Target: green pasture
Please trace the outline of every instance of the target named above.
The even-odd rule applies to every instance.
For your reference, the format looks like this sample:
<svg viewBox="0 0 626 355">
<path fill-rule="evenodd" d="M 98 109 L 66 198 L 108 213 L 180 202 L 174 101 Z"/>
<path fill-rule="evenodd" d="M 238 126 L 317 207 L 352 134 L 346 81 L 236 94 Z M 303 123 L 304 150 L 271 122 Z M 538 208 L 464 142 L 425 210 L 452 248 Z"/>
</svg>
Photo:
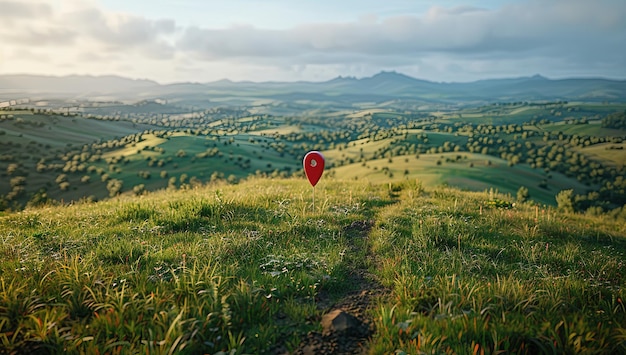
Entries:
<svg viewBox="0 0 626 355">
<path fill-rule="evenodd" d="M 622 111 L 626 109 L 626 105 L 622 103 L 607 103 L 599 104 L 579 102 L 571 102 L 571 103 L 555 105 L 511 105 L 470 107 L 461 109 L 446 113 L 439 112 L 438 116 L 448 122 L 465 121 L 475 124 L 491 124 L 495 125 L 508 124 L 521 124 L 532 121 L 547 120 L 551 122 L 560 122 L 567 119 L 575 119 L 586 118 L 589 120 L 597 120 L 611 113 Z"/>
<path fill-rule="evenodd" d="M 626 103 L 620 102 L 590 103 L 592 102 L 571 102 L 570 105 L 575 106 L 581 111 L 591 114 L 595 113 L 604 116 L 612 113 L 619 112 L 623 112 L 626 108 Z"/>
<path fill-rule="evenodd" d="M 561 122 L 549 125 L 544 125 L 540 126 L 546 131 L 553 132 L 561 132 L 570 135 L 586 136 L 605 137 L 622 137 L 626 136 L 626 132 L 622 130 L 601 127 L 601 121 L 592 121 L 587 124 L 568 124 Z"/>
<path fill-rule="evenodd" d="M 274 128 L 270 128 L 249 132 L 253 135 L 266 136 L 271 136 L 276 134 L 281 135 L 287 135 L 293 133 L 298 133 L 302 132 L 302 128 L 295 125 L 284 125 Z"/>
<path fill-rule="evenodd" d="M 380 149 L 383 149 L 390 146 L 394 138 L 387 138 L 378 140 L 368 139 L 361 139 L 349 142 L 346 148 L 343 144 L 340 149 L 338 148 L 326 150 L 323 153 L 325 158 L 330 162 L 334 160 L 339 160 L 349 158 L 356 160 L 360 158 L 361 152 L 366 157 L 370 156 Z"/>
<path fill-rule="evenodd" d="M 415 130 L 409 130 L 408 143 L 414 143 L 418 144 L 421 143 L 429 147 L 436 147 L 443 146 L 445 142 L 453 143 L 456 145 L 465 145 L 467 142 L 467 137 L 462 135 L 457 135 L 449 133 L 441 132 L 433 132 L 427 131 L 417 130 L 417 132 L 412 132 Z M 411 133 L 419 133 L 421 132 L 426 134 L 428 141 L 426 145 L 420 140 L 415 140 L 415 136 L 412 136 Z"/>
<path fill-rule="evenodd" d="M 607 143 L 592 145 L 587 147 L 581 148 L 575 148 L 580 152 L 586 156 L 590 157 L 592 159 L 608 163 L 613 165 L 622 167 L 626 165 L 626 142 L 621 143 Z"/>
<path fill-rule="evenodd" d="M 464 148 L 468 135 L 429 131 L 430 121 L 424 121 L 421 129 L 399 130 L 387 126 L 388 122 L 402 122 L 412 110 L 400 110 L 388 102 L 389 106 L 341 108 L 307 107 L 307 102 L 291 103 L 261 100 L 255 103 L 257 109 L 268 106 L 293 110 L 299 107 L 303 109 L 298 115 L 286 117 L 245 115 L 239 118 L 217 119 L 205 125 L 215 136 L 192 135 L 181 131 L 160 137 L 150 134 L 143 134 L 143 141 L 110 150 L 105 149 L 100 161 L 84 163 L 92 169 L 74 172 L 62 171 L 70 151 L 75 159 L 77 150 L 97 142 L 101 143 L 152 129 L 167 130 L 171 128 L 136 124 L 123 119 L 111 121 L 34 113 L 30 110 L 0 111 L 13 117 L 0 121 L 1 140 L 3 147 L 0 171 L 5 183 L 0 183 L 0 197 L 12 192 L 11 179 L 17 176 L 26 178 L 25 190 L 14 202 L 24 205 L 40 189 L 46 189 L 49 196 L 60 201 L 73 201 L 92 196 L 100 199 L 108 197 L 107 178 L 123 181 L 122 192 L 128 192 L 142 184 L 146 190 L 160 189 L 171 185 L 180 186 L 194 177 L 194 183 L 208 181 L 217 176 L 237 180 L 254 174 L 287 175 L 301 168 L 301 158 L 309 149 L 321 149 L 326 157 L 328 167 L 336 167 L 334 174 L 346 173 L 349 178 L 365 178 L 378 182 L 420 178 L 429 186 L 445 184 L 478 191 L 493 187 L 513 195 L 521 185 L 529 188 L 532 198 L 542 203 L 554 204 L 554 195 L 563 189 L 572 188 L 578 193 L 584 193 L 590 188 L 557 173 L 546 174 L 520 165 L 510 168 L 500 159 L 461 152 L 430 155 L 433 147 L 438 149 L 448 142 Z M 575 102 L 543 105 L 508 104 L 473 107 L 437 105 L 430 114 L 439 117 L 437 122 L 518 123 L 548 115 L 554 123 L 533 126 L 525 125 L 525 129 L 598 137 L 622 137 L 624 131 L 602 128 L 597 118 L 624 109 L 624 104 L 592 104 Z M 322 140 L 314 135 L 322 130 L 333 131 L 340 120 L 368 121 L 371 137 L 347 142 L 326 142 L 331 149 L 319 148 Z M 575 149 L 592 159 L 612 165 L 622 166 L 625 159 L 624 150 L 606 148 L 624 146 L 619 144 L 603 144 Z M 135 111 L 145 114 L 157 104 L 132 106 L 120 113 L 125 114 Z M 126 105 L 113 104 L 89 108 L 96 113 L 102 114 Z M 565 124 L 564 120 L 577 117 L 596 118 L 588 124 Z M 273 137 L 293 133 L 302 133 L 297 142 L 281 141 Z M 63 173 L 70 184 L 62 189 L 55 180 Z M 57 165 L 38 173 L 36 165 L 42 162 Z M 541 135 L 529 139 L 542 147 L 545 143 Z M 285 144 L 281 153 L 268 146 L 273 143 Z M 501 133 L 498 137 L 507 144 L 513 136 Z M 182 108 L 172 115 L 192 115 Z M 417 149 L 431 151 L 415 158 Z M 173 110 L 174 106 L 159 106 L 159 110 Z M 413 156 L 393 156 L 410 151 Z M 547 188 L 537 187 L 545 178 Z M 293 144 L 299 144 L 298 152 L 292 151 Z M 487 167 L 482 163 L 490 159 L 493 164 Z M 242 124 L 251 131 L 243 134 Z M 19 170 L 8 172 L 12 169 L 17 163 Z M 381 156 L 386 157 L 375 161 L 370 160 Z M 315 110 L 320 115 L 310 115 Z"/>
<path fill-rule="evenodd" d="M 557 173 L 551 173 L 552 178 L 548 178 L 542 170 L 533 169 L 523 164 L 510 167 L 505 160 L 486 155 L 463 152 L 456 153 L 424 154 L 417 156 L 401 156 L 393 157 L 391 161 L 387 158 L 333 168 L 330 173 L 338 178 L 368 181 L 374 183 L 380 183 L 398 181 L 418 181 L 429 187 L 448 185 L 471 191 L 483 191 L 492 189 L 515 196 L 518 189 L 522 186 L 528 188 L 531 198 L 540 203 L 550 205 L 556 204 L 555 195 L 562 190 L 573 189 L 578 193 L 583 193 L 589 188 L 576 180 Z M 545 179 L 547 184 L 546 188 L 542 188 L 537 185 Z"/>
<path fill-rule="evenodd" d="M 375 114 L 383 114 L 388 112 L 388 110 L 387 109 L 383 109 L 377 108 L 379 109 L 367 109 L 353 112 L 353 113 L 346 115 L 346 118 L 350 119 L 359 118 L 363 118 L 367 116 L 371 116 Z"/>
<path fill-rule="evenodd" d="M 156 147 L 165 142 L 167 142 L 167 138 L 158 137 L 153 134 L 143 134 L 142 137 L 142 141 L 129 144 L 123 148 L 107 151 L 106 153 L 102 154 L 102 158 L 105 159 L 115 157 L 130 157 L 136 155 L 139 151 L 143 151 L 147 149 Z M 144 152 L 144 154 L 149 154 L 148 152 Z M 173 136 L 179 136 L 178 134 Z"/>
<path fill-rule="evenodd" d="M 549 113 L 544 109 L 539 107 L 529 106 L 515 106 L 511 107 L 503 106 L 487 106 L 475 108 L 467 108 L 452 112 L 444 115 L 445 120 L 451 122 L 456 122 L 461 121 L 476 124 L 488 124 L 492 125 L 511 124 L 521 124 L 536 119 L 544 118 Z"/>
<path fill-rule="evenodd" d="M 185 176 L 188 182 L 193 176 L 200 181 L 208 181 L 214 173 L 219 173 L 225 179 L 232 175 L 239 179 L 254 174 L 258 171 L 269 174 L 276 170 L 283 171 L 294 171 L 300 168 L 301 162 L 296 162 L 294 158 L 286 154 L 281 154 L 267 146 L 275 138 L 267 137 L 260 137 L 253 134 L 224 135 L 219 137 L 215 136 L 200 136 L 177 133 L 165 139 L 149 135 L 144 136 L 145 140 L 116 150 L 108 151 L 102 158 L 106 158 L 92 165 L 102 168 L 112 178 L 122 180 L 126 191 L 136 185 L 144 184 L 147 190 L 165 187 L 171 177 L 176 178 L 179 185 L 181 176 Z M 121 158 L 125 160 L 112 165 L 107 163 L 106 159 Z M 137 174 L 141 171 L 150 173 L 150 178 L 146 179 Z M 160 177 L 163 171 L 167 172 L 167 177 Z M 207 153 L 216 150 L 214 155 Z"/>
<path fill-rule="evenodd" d="M 446 141 L 458 145 L 465 145 L 467 141 L 466 136 L 442 132 L 435 132 L 418 129 L 411 129 L 406 131 L 407 135 L 406 139 L 401 135 L 380 139 L 365 138 L 352 141 L 345 144 L 341 144 L 337 147 L 333 149 L 324 150 L 323 154 L 330 162 L 346 159 L 352 159 L 359 161 L 362 154 L 365 159 L 371 159 L 374 153 L 380 150 L 391 149 L 400 145 L 409 146 L 413 144 L 417 145 L 421 145 L 426 148 L 443 146 Z M 417 135 L 426 134 L 427 142 L 421 139 L 417 139 Z"/>
<path fill-rule="evenodd" d="M 61 148 L 71 145 L 77 146 L 84 144 L 89 144 L 95 141 L 119 138 L 153 128 L 153 126 L 137 124 L 127 121 L 110 121 L 53 115 L 32 114 L 29 110 L 22 114 L 13 113 L 16 119 L 0 121 L 0 130 L 7 133 L 2 136 L 2 140 L 25 145 L 33 143 L 37 146 L 44 146 L 52 148 Z"/>
</svg>

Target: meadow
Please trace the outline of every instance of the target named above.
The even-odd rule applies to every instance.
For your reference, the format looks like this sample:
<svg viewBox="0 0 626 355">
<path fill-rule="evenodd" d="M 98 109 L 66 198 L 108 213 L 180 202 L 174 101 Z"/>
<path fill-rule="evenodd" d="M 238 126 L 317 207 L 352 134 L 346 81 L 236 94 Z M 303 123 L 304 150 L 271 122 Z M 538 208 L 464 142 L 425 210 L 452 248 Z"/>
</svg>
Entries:
<svg viewBox="0 0 626 355">
<path fill-rule="evenodd" d="M 561 354 L 626 354 L 626 308 L 624 304 L 626 233 L 626 111 L 623 82 L 602 80 L 559 81 L 537 77 L 458 84 L 421 82 L 400 74 L 384 72 L 367 79 L 339 78 L 323 83 L 235 83 L 144 85 L 120 78 L 117 93 L 90 94 L 60 77 L 53 86 L 41 78 L 29 89 L 3 88 L 0 115 L 0 354 L 136 354 L 263 354 L 360 353 L 383 354 Z M 311 150 L 321 151 L 327 161 L 324 176 L 313 192 L 302 171 L 303 156 Z M 112 85 L 101 78 L 87 78 L 83 85 L 101 88 Z"/>
<path fill-rule="evenodd" d="M 464 353 L 626 353 L 626 309 L 624 305 L 626 228 L 620 219 L 571 213 L 529 202 L 515 203 L 510 196 L 491 191 L 471 192 L 448 187 L 427 188 L 415 179 L 386 184 L 324 177 L 316 187 L 316 210 L 312 210 L 311 187 L 304 178 L 248 178 L 235 185 L 222 182 L 173 190 L 162 190 L 138 196 L 123 195 L 101 202 L 32 208 L 0 217 L 0 345 L 3 353 L 209 353 L 232 354 L 289 352 L 303 354 L 309 334 L 322 334 L 321 319 L 337 306 L 350 310 L 350 300 L 377 284 L 380 289 L 359 317 L 371 329 L 355 346 L 373 354 Z"/>
<path fill-rule="evenodd" d="M 506 160 L 481 154 L 471 153 L 443 153 L 441 154 L 432 154 L 372 160 L 365 163 L 342 166 L 333 170 L 335 176 L 347 179 L 360 180 L 375 183 L 410 181 L 417 180 L 425 186 L 433 187 L 445 185 L 472 191 L 485 191 L 491 189 L 496 189 L 504 194 L 515 196 L 520 186 L 528 186 L 529 194 L 533 196 L 533 200 L 544 205 L 553 205 L 555 201 L 555 195 L 562 190 L 571 188 L 582 193 L 588 188 L 583 184 L 569 179 L 564 175 L 555 173 L 545 187 L 541 188 L 534 183 L 528 183 L 534 181 L 540 181 L 545 177 L 542 172 L 523 166 L 509 167 Z"/>
<path fill-rule="evenodd" d="M 424 186 L 435 187 L 444 184 L 472 191 L 491 189 L 514 195 L 521 188 L 527 189 L 532 200 L 545 205 L 556 205 L 555 195 L 570 188 L 585 201 L 577 206 L 582 213 L 591 207 L 606 212 L 622 207 L 626 201 L 626 193 L 612 191 L 621 185 L 626 154 L 623 146 L 625 137 L 623 128 L 604 126 L 606 117 L 625 108 L 621 103 L 548 102 L 540 103 L 524 102 L 465 106 L 442 104 L 423 105 L 414 111 L 401 109 L 402 102 L 364 103 L 352 105 L 353 109 L 302 101 L 256 100 L 249 106 L 234 108 L 187 108 L 153 102 L 129 103 L 85 103 L 75 109 L 40 106 L 0 110 L 0 177 L 0 210 L 13 211 L 29 206 L 50 202 L 65 203 L 83 199 L 100 200 L 123 193 L 140 195 L 146 191 L 195 185 L 217 180 L 237 181 L 250 176 L 302 176 L 301 160 L 308 150 L 320 150 L 327 159 L 328 174 L 347 179 L 363 179 L 373 182 L 389 182 L 419 179 Z"/>
</svg>

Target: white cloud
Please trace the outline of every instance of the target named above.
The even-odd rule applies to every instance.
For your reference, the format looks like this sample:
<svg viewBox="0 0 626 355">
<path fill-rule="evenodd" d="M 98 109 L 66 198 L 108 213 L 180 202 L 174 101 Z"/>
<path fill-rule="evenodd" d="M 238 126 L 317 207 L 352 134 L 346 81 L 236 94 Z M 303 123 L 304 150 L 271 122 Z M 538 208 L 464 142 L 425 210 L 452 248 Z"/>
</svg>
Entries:
<svg viewBox="0 0 626 355">
<path fill-rule="evenodd" d="M 163 35 L 172 34 L 175 30 L 175 22 L 172 20 L 150 20 L 140 17 L 121 14 L 108 14 L 96 8 L 92 8 L 76 12 L 63 14 L 63 21 L 70 21 L 80 28 L 87 37 L 108 46 L 121 48 L 140 45 L 149 44 L 157 40 Z"/>
<path fill-rule="evenodd" d="M 49 16 L 52 12 L 50 5 L 43 3 L 31 3 L 20 1 L 8 1 L 4 0 L 0 2 L 0 9 L 3 9 L 0 12 L 0 19 L 3 19 L 3 21 L 10 21 L 15 18 L 22 18 L 40 16 Z"/>
<path fill-rule="evenodd" d="M 219 28 L 208 25 L 182 27 L 176 17 L 148 18 L 139 14 L 106 11 L 93 0 L 65 0 L 56 6 L 34 0 L 26 3 L 0 0 L 0 19 L 12 25 L 0 27 L 0 38 L 4 53 L 21 53 L 24 58 L 32 52 L 32 60 L 17 62 L 6 54 L 0 72 L 59 72 L 69 74 L 68 64 L 75 71 L 145 77 L 163 81 L 208 81 L 227 77 L 237 80 L 322 80 L 338 75 L 370 75 L 381 70 L 396 70 L 431 80 L 472 80 L 484 77 L 525 75 L 539 73 L 548 76 L 603 76 L 626 78 L 626 23 L 626 2 L 619 0 L 522 0 L 506 3 L 499 7 L 483 8 L 459 1 L 451 6 L 436 5 L 425 11 L 402 15 L 387 15 L 384 10 L 331 22 L 311 21 L 286 28 L 261 28 L 248 24 Z M 44 55 L 55 59 L 51 61 L 39 61 Z"/>
<path fill-rule="evenodd" d="M 592 44 L 612 48 L 616 41 L 626 39 L 626 25 L 620 21 L 614 21 L 619 15 L 626 16 L 626 4 L 616 9 L 594 2 L 594 6 L 587 6 L 587 2 L 577 1 L 534 1 L 506 6 L 497 10 L 485 10 L 474 8 L 460 7 L 449 9 L 434 7 L 424 16 L 405 16 L 391 17 L 376 21 L 371 20 L 343 23 L 316 23 L 297 26 L 289 30 L 267 30 L 248 27 L 219 30 L 190 28 L 185 31 L 179 43 L 179 48 L 199 55 L 204 58 L 285 56 L 304 59 L 309 54 L 313 57 L 320 54 L 336 55 L 349 53 L 376 56 L 423 54 L 439 52 L 456 54 L 475 53 L 492 53 L 516 55 L 519 51 L 540 50 L 547 46 L 563 50 L 573 50 Z M 621 35 L 614 38 L 619 30 Z"/>
</svg>

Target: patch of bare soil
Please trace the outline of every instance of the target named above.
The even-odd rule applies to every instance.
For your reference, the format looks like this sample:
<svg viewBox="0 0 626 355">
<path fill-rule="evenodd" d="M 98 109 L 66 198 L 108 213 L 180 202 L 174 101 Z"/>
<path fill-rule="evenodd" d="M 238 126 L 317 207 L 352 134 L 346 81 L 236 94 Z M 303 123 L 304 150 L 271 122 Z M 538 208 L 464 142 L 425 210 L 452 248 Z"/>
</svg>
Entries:
<svg viewBox="0 0 626 355">
<path fill-rule="evenodd" d="M 293 353 L 295 355 L 324 354 L 367 354 L 367 340 L 375 333 L 373 323 L 369 316 L 368 312 L 375 299 L 389 293 L 386 289 L 376 281 L 374 277 L 370 275 L 365 267 L 366 263 L 353 263 L 349 267 L 349 279 L 345 281 L 353 286 L 354 290 L 341 299 L 331 304 L 325 295 L 321 294 L 318 301 L 318 306 L 325 312 L 321 320 L 322 332 L 310 332 Z M 367 238 L 374 223 L 373 221 L 357 221 L 343 228 L 349 238 L 349 246 L 352 253 L 359 253 L 361 248 L 368 248 L 366 252 L 367 258 L 374 258 L 366 243 L 360 242 L 356 244 L 356 238 Z"/>
</svg>

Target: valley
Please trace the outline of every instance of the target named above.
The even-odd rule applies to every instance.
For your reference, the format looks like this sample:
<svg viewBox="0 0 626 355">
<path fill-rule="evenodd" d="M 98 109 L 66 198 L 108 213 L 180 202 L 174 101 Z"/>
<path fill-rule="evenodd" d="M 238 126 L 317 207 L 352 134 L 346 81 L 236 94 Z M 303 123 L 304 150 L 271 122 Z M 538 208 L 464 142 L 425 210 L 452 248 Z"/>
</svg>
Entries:
<svg viewBox="0 0 626 355">
<path fill-rule="evenodd" d="M 0 353 L 205 353 L 220 354 L 397 353 L 625 353 L 624 263 L 626 206 L 626 102 L 613 96 L 624 83 L 612 82 L 602 90 L 594 80 L 558 93 L 565 83 L 538 77 L 458 85 L 429 83 L 389 73 L 366 79 L 341 78 L 324 83 L 246 83 L 180 84 L 173 87 L 108 78 L 72 78 L 73 91 L 43 92 L 24 86 L 0 106 Z M 302 157 L 313 149 L 324 154 L 326 170 L 315 190 L 315 203 L 302 169 Z M 54 90 L 55 79 L 40 80 L 38 90 Z M 558 91 L 548 96 L 538 82 Z M 485 90 L 469 95 L 468 88 Z"/>
</svg>

